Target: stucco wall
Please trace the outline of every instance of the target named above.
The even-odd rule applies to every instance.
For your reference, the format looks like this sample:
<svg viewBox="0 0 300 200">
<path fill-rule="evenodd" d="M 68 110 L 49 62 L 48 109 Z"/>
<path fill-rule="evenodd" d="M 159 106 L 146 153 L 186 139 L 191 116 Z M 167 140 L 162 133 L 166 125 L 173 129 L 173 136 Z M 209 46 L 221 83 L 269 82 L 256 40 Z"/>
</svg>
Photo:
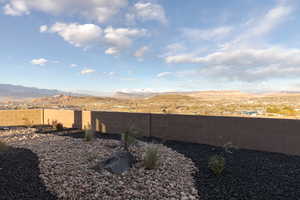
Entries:
<svg viewBox="0 0 300 200">
<path fill-rule="evenodd" d="M 45 109 L 44 112 L 44 123 L 50 125 L 51 125 L 53 121 L 56 121 L 63 124 L 64 127 L 73 128 L 81 128 L 82 118 L 82 116 L 81 111 L 63 110 Z"/>
<path fill-rule="evenodd" d="M 110 112 L 95 112 L 91 111 L 91 123 L 94 128 L 101 132 L 114 133 L 122 133 L 132 126 L 142 131 L 142 135 L 147 136 L 151 136 L 169 140 L 173 140 L 220 146 L 230 143 L 236 147 L 241 148 L 265 151 L 277 152 L 300 155 L 300 120 L 257 118 L 227 117 L 202 116 L 188 115 L 177 115 L 134 113 Z"/>
<path fill-rule="evenodd" d="M 82 129 L 88 128 L 90 127 L 92 122 L 90 121 L 92 121 L 91 118 L 91 111 L 82 111 Z"/>
<path fill-rule="evenodd" d="M 92 125 L 97 131 L 104 133 L 122 133 L 127 130 L 129 129 L 133 129 L 138 131 L 140 135 L 145 136 L 149 136 L 150 126 L 149 119 L 149 114 L 143 113 L 136 113 L 114 112 L 100 112 L 92 111 L 91 113 Z"/>
<path fill-rule="evenodd" d="M 177 115 L 152 115 L 152 119 L 151 136 L 160 137 L 165 139 L 182 141 L 222 146 L 227 143 L 231 143 L 236 147 L 241 148 L 265 151 L 277 152 L 300 155 L 300 120 L 275 119 L 253 118 L 227 117 L 199 116 Z"/>
<path fill-rule="evenodd" d="M 35 125 L 39 125 L 43 124 L 43 120 L 42 122 L 43 116 L 43 111 L 38 109 L 36 110 L 0 110 L 0 126 L 20 126 Z"/>
<path fill-rule="evenodd" d="M 131 128 L 138 130 L 143 135 L 157 137 L 169 140 L 173 140 L 221 146 L 230 143 L 239 148 L 251 149 L 265 151 L 278 152 L 290 154 L 300 155 L 300 120 L 282 119 L 246 118 L 236 117 L 223 117 L 184 115 L 151 114 L 143 113 L 108 112 L 88 111 L 54 110 L 47 109 L 45 110 L 8 110 L 0 111 L 0 126 L 22 126 L 30 124 L 38 125 L 45 124 L 50 124 L 55 120 L 61 123 L 66 127 L 84 128 L 86 126 L 91 125 L 93 129 L 103 133 L 122 133 Z"/>
</svg>

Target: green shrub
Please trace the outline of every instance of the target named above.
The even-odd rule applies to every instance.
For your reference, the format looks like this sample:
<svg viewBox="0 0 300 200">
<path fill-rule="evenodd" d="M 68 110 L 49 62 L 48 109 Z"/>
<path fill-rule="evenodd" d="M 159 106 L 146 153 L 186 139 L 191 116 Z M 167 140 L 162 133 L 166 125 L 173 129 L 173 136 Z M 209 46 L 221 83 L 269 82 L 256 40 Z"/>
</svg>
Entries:
<svg viewBox="0 0 300 200">
<path fill-rule="evenodd" d="M 7 146 L 6 143 L 0 141 L 0 152 L 2 152 L 7 151 L 9 147 L 8 148 L 8 144 Z"/>
<path fill-rule="evenodd" d="M 223 171 L 225 167 L 225 158 L 223 156 L 219 155 L 215 155 L 211 157 L 210 156 L 208 163 L 208 167 L 215 175 L 220 176 Z"/>
<path fill-rule="evenodd" d="M 95 135 L 94 131 L 89 125 L 89 127 L 85 129 L 85 136 L 84 137 L 85 141 L 92 141 L 94 139 L 94 135 Z"/>
<path fill-rule="evenodd" d="M 157 168 L 159 164 L 160 155 L 159 148 L 157 146 L 151 145 L 149 146 L 148 146 L 146 150 L 144 155 L 143 162 L 145 169 L 149 169 L 149 170 Z"/>
</svg>

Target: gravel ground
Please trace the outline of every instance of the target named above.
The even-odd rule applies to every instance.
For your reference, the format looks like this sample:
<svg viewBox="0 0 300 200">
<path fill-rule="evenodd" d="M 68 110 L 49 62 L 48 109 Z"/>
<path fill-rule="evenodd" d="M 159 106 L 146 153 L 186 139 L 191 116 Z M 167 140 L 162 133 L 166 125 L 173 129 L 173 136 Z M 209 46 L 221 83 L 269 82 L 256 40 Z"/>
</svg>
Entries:
<svg viewBox="0 0 300 200">
<path fill-rule="evenodd" d="M 109 156 L 118 149 L 120 137 L 114 135 L 101 137 L 91 142 L 86 142 L 82 140 L 83 135 L 79 132 L 72 133 L 72 137 L 49 134 L 36 134 L 33 129 L 13 131 L 0 131 L 0 139 L 5 141 L 14 147 L 11 154 L 13 159 L 3 162 L 4 157 L 2 153 L 0 166 L 20 166 L 20 170 L 15 171 L 7 167 L 14 175 L 9 184 L 0 183 L 0 200 L 3 194 L 15 194 L 19 188 L 28 199 L 36 199 L 32 195 L 46 199 L 93 199 L 173 199 L 234 200 L 293 200 L 300 199 L 300 157 L 281 154 L 238 149 L 230 149 L 230 153 L 222 148 L 204 145 L 169 141 L 160 146 L 162 165 L 156 170 L 144 170 L 139 161 L 133 169 L 122 175 L 114 175 L 104 170 L 97 172 L 92 169 L 95 165 Z M 217 177 L 208 170 L 207 163 L 209 157 L 216 154 L 222 154 L 226 159 L 226 168 L 221 176 Z M 140 162 L 143 154 L 145 145 L 131 149 Z M 26 183 L 26 174 L 32 174 L 31 183 L 38 193 L 34 193 Z M 29 162 L 25 165 L 21 157 L 28 158 Z M 21 196 L 13 198 L 10 199 L 27 199 Z M 0 170 L 0 176 L 6 173 Z M 18 188 L 14 183 L 19 181 Z M 24 176 L 19 172 L 24 170 Z"/>
<path fill-rule="evenodd" d="M 300 199 L 300 156 L 292 156 L 276 153 L 272 153 L 238 149 L 231 149 L 231 153 L 224 151 L 224 148 L 219 148 L 207 145 L 203 145 L 177 142 L 167 142 L 166 145 L 176 151 L 192 159 L 198 170 L 198 172 L 194 178 L 198 186 L 197 188 L 202 200 L 293 200 Z M 219 177 L 217 177 L 211 173 L 207 167 L 209 157 L 216 154 L 222 154 L 226 159 L 226 167 L 224 173 Z"/>
<path fill-rule="evenodd" d="M 175 199 L 180 199 L 184 200 L 193 199 L 198 199 L 198 193 L 195 186 L 193 176 L 197 171 L 191 159 L 165 146 L 161 145 L 159 147 L 161 155 L 161 164 L 157 170 L 145 170 L 141 165 L 141 160 L 147 144 L 136 146 L 131 149 L 133 153 L 138 159 L 137 164 L 127 172 L 121 175 L 114 175 L 104 170 L 97 172 L 91 168 L 110 156 L 113 152 L 118 151 L 119 141 L 111 138 L 102 139 L 96 139 L 91 142 L 86 142 L 81 138 L 68 137 L 51 134 L 35 134 L 33 129 L 10 131 L 0 131 L 0 140 L 4 141 L 15 148 L 22 148 L 29 149 L 37 155 L 40 163 L 34 169 L 36 174 L 40 172 L 39 176 L 49 191 L 50 191 L 60 199 L 126 199 Z"/>
</svg>

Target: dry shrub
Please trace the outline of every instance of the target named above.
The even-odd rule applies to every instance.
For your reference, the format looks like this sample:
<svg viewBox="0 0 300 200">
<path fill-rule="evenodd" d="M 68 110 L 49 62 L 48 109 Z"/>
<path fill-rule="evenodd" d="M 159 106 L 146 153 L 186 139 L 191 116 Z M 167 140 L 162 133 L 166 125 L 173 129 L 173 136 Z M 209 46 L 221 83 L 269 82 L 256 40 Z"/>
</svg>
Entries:
<svg viewBox="0 0 300 200">
<path fill-rule="evenodd" d="M 92 141 L 94 138 L 95 133 L 93 129 L 92 129 L 90 125 L 89 126 L 85 128 L 85 136 L 84 137 L 85 141 Z"/>
<path fill-rule="evenodd" d="M 143 160 L 143 162 L 145 169 L 150 169 L 148 170 L 154 169 L 158 167 L 160 158 L 160 154 L 158 146 L 154 145 L 149 145 L 146 149 Z"/>
</svg>

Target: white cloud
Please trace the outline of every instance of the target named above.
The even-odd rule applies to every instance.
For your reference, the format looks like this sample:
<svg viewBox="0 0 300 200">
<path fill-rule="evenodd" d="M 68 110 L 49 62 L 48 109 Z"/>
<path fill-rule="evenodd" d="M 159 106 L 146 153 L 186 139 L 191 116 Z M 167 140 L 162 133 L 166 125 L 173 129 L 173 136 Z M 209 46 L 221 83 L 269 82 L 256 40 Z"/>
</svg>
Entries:
<svg viewBox="0 0 300 200">
<path fill-rule="evenodd" d="M 46 64 L 48 61 L 48 60 L 44 58 L 40 58 L 38 59 L 34 59 L 30 62 L 34 65 L 38 65 L 42 66 Z"/>
<path fill-rule="evenodd" d="M 222 48 L 214 48 L 213 44 L 207 52 L 196 52 L 192 49 L 189 51 L 180 52 L 164 55 L 165 63 L 184 63 L 197 64 L 199 68 L 188 72 L 184 71 L 176 74 L 188 77 L 192 76 L 210 78 L 218 78 L 218 80 L 249 82 L 262 82 L 270 79 L 291 78 L 295 78 L 300 77 L 300 49 L 294 49 L 268 44 L 265 36 L 269 34 L 290 16 L 293 8 L 281 3 L 271 9 L 262 16 L 254 18 L 238 27 L 237 25 L 234 32 L 238 35 L 233 35 L 230 29 L 221 29 L 217 28 L 210 32 L 201 30 L 186 32 L 185 34 L 191 38 L 205 40 L 209 40 L 228 34 L 232 39 L 221 45 L 214 45 Z"/>
<path fill-rule="evenodd" d="M 48 31 L 48 26 L 47 25 L 44 25 L 40 26 L 40 32 L 43 33 L 47 31 Z"/>
<path fill-rule="evenodd" d="M 134 5 L 132 12 L 133 13 L 128 13 L 126 16 L 127 21 L 131 24 L 135 23 L 136 18 L 137 19 L 143 21 L 150 21 L 148 20 L 158 21 L 163 24 L 166 24 L 168 21 L 166 17 L 164 8 L 161 5 L 149 2 L 139 2 Z"/>
<path fill-rule="evenodd" d="M 115 55 L 119 54 L 119 49 L 115 47 L 111 47 L 107 49 L 106 48 L 105 54 L 111 55 Z"/>
<path fill-rule="evenodd" d="M 25 1 L 11 1 L 11 3 L 10 4 L 6 4 L 3 8 L 4 12 L 4 14 L 14 16 L 20 16 L 26 14 L 30 14 L 29 10 L 28 9 L 27 5 Z"/>
<path fill-rule="evenodd" d="M 110 77 L 116 76 L 117 74 L 117 73 L 112 71 L 110 72 L 104 72 L 104 74 Z"/>
<path fill-rule="evenodd" d="M 160 78 L 168 76 L 172 74 L 172 72 L 162 72 L 156 75 L 158 76 L 156 77 Z"/>
<path fill-rule="evenodd" d="M 260 17 L 254 18 L 246 22 L 242 27 L 241 34 L 239 35 L 233 40 L 221 45 L 222 49 L 236 48 L 242 46 L 252 45 L 262 37 L 268 34 L 285 21 L 293 11 L 292 7 L 282 4 L 280 4 L 275 7 L 271 9 L 264 15 Z"/>
<path fill-rule="evenodd" d="M 134 78 L 122 78 L 119 80 L 126 81 L 134 81 L 138 79 Z"/>
<path fill-rule="evenodd" d="M 258 81 L 275 78 L 292 77 L 300 77 L 300 49 L 293 49 L 277 48 L 258 49 L 245 49 L 231 50 L 216 52 L 201 57 L 201 56 L 184 55 L 172 56 L 166 58 L 166 62 L 171 63 L 196 63 L 201 64 L 202 67 L 197 71 L 197 74 L 206 77 L 216 77 L 223 78 L 227 80 L 247 81 L 249 82 L 254 81 Z"/>
<path fill-rule="evenodd" d="M 192 40 L 217 40 L 223 38 L 232 32 L 233 28 L 229 26 L 222 26 L 224 27 L 220 27 L 209 29 L 200 29 L 184 28 L 182 31 L 184 36 L 189 39 Z"/>
<path fill-rule="evenodd" d="M 134 53 L 134 56 L 140 59 L 142 59 L 147 51 L 149 50 L 149 47 L 148 46 L 144 46 L 140 48 Z"/>
<path fill-rule="evenodd" d="M 284 21 L 287 16 L 291 13 L 292 9 L 290 6 L 282 5 L 280 5 L 276 7 L 267 12 L 267 13 L 253 28 L 250 32 L 249 34 L 256 35 L 261 35 L 269 32 L 273 29 L 278 25 Z"/>
<path fill-rule="evenodd" d="M 139 37 L 144 36 L 147 34 L 147 30 L 145 29 L 137 29 L 121 28 L 117 28 L 109 27 L 104 30 L 105 35 L 104 36 L 106 42 L 110 44 L 121 48 L 125 47 L 129 47 L 132 43 L 132 40 Z"/>
<path fill-rule="evenodd" d="M 78 65 L 76 64 L 70 64 L 70 67 L 73 68 L 78 67 Z"/>
<path fill-rule="evenodd" d="M 94 24 L 84 24 L 72 23 L 68 24 L 64 23 L 56 23 L 50 27 L 47 32 L 52 33 L 56 33 L 64 39 L 64 40 L 77 47 L 88 47 L 92 45 L 95 45 L 95 43 L 99 43 L 101 39 L 103 31 L 100 27 Z M 45 25 L 40 27 L 40 30 L 44 30 Z"/>
<path fill-rule="evenodd" d="M 6 15 L 16 16 L 29 15 L 33 11 L 37 11 L 47 13 L 53 15 L 66 15 L 66 13 L 69 15 L 77 15 L 85 17 L 96 21 L 102 23 L 107 22 L 110 18 L 118 13 L 120 9 L 126 7 L 128 4 L 127 0 L 66 0 L 43 0 L 41 3 L 41 0 L 8 0 L 8 3 L 4 5 L 3 9 Z"/>
<path fill-rule="evenodd" d="M 96 71 L 93 69 L 84 69 L 82 70 L 81 70 L 80 74 L 83 75 L 94 73 Z"/>
<path fill-rule="evenodd" d="M 76 47 L 89 48 L 93 46 L 112 46 L 105 50 L 106 54 L 114 55 L 120 53 L 121 50 L 125 48 L 129 48 L 135 39 L 147 35 L 147 30 L 145 29 L 116 28 L 109 26 L 103 30 L 100 26 L 94 24 L 62 23 L 56 23 L 49 27 L 45 25 L 41 26 L 40 29 L 41 32 L 52 33 L 56 33 L 66 41 Z"/>
<path fill-rule="evenodd" d="M 197 63 L 195 55 L 191 54 L 178 54 L 176 55 L 172 55 L 165 57 L 165 62 L 168 63 L 177 63 L 175 64 L 182 63 Z"/>
<path fill-rule="evenodd" d="M 169 44 L 166 48 L 168 52 L 174 52 L 174 53 L 179 51 L 186 50 L 186 47 L 183 45 L 179 43 L 171 43 L 173 44 Z"/>
</svg>

